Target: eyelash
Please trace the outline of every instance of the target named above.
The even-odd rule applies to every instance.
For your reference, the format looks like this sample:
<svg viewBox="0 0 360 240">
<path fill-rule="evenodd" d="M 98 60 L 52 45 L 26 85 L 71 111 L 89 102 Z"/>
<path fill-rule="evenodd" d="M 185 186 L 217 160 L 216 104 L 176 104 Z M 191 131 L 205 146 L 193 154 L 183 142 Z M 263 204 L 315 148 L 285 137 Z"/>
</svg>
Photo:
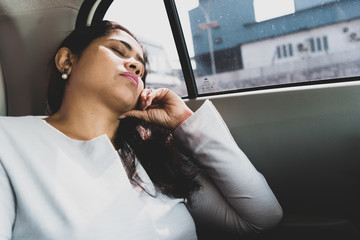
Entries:
<svg viewBox="0 0 360 240">
<path fill-rule="evenodd" d="M 125 56 L 122 52 L 115 48 L 110 48 L 117 53 L 122 56 Z"/>
</svg>

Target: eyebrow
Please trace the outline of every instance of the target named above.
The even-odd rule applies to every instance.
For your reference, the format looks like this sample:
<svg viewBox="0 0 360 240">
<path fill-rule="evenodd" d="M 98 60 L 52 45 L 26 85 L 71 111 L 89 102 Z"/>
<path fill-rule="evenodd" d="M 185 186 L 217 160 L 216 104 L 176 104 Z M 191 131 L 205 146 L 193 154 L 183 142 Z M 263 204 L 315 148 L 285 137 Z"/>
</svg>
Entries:
<svg viewBox="0 0 360 240">
<path fill-rule="evenodd" d="M 108 40 L 116 41 L 121 43 L 130 51 L 134 50 L 133 49 L 131 45 L 125 41 L 111 38 L 111 39 Z M 137 60 L 139 60 L 144 66 L 145 68 L 145 62 L 143 58 L 138 54 L 136 56 Z"/>
</svg>

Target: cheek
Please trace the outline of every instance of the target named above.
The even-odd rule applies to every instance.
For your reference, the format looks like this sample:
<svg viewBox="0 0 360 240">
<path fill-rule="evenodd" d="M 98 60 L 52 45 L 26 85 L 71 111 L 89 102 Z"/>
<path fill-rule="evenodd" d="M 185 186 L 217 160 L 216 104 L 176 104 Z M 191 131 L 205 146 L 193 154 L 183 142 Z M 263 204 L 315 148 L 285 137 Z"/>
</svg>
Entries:
<svg viewBox="0 0 360 240">
<path fill-rule="evenodd" d="M 93 74 L 105 74 L 112 71 L 110 70 L 114 70 L 117 65 L 118 67 L 119 63 L 115 60 L 118 60 L 111 54 L 110 50 L 108 50 L 104 48 L 99 48 L 97 51 L 89 53 L 88 54 L 83 56 L 81 60 L 83 60 L 82 63 L 82 67 Z"/>
<path fill-rule="evenodd" d="M 144 85 L 142 81 L 140 81 L 138 86 L 137 93 L 137 100 L 139 100 L 141 93 L 144 89 Z"/>
<path fill-rule="evenodd" d="M 144 88 L 144 82 L 141 80 L 140 79 L 138 86 L 138 91 L 140 91 L 141 92 Z"/>
</svg>

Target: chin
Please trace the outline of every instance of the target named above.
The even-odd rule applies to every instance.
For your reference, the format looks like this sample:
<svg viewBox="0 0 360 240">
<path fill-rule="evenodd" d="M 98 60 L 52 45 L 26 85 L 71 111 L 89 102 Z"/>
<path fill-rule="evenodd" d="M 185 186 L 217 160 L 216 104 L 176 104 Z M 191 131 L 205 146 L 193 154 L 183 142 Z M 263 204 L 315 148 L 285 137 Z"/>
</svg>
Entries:
<svg viewBox="0 0 360 240">
<path fill-rule="evenodd" d="M 132 101 L 128 101 L 130 102 L 123 102 L 118 110 L 120 111 L 118 112 L 126 112 L 128 111 L 137 109 L 138 103 L 137 105 L 137 100 L 136 102 Z"/>
<path fill-rule="evenodd" d="M 115 107 L 119 112 L 124 112 L 136 109 L 137 108 L 139 95 L 135 95 L 134 93 L 130 93 L 124 94 L 124 91 L 123 91 L 120 93 L 115 97 L 113 99 L 111 103 L 111 105 Z"/>
</svg>

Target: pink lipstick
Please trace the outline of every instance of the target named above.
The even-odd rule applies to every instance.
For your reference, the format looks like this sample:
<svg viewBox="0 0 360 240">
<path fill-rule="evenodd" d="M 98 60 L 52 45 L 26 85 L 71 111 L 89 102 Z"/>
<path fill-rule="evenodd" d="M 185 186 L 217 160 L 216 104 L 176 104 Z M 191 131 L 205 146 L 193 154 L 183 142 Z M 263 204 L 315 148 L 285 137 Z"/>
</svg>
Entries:
<svg viewBox="0 0 360 240">
<path fill-rule="evenodd" d="M 129 80 L 133 82 L 136 87 L 138 87 L 138 78 L 134 73 L 130 72 L 125 72 L 120 75 L 129 79 Z"/>
</svg>

